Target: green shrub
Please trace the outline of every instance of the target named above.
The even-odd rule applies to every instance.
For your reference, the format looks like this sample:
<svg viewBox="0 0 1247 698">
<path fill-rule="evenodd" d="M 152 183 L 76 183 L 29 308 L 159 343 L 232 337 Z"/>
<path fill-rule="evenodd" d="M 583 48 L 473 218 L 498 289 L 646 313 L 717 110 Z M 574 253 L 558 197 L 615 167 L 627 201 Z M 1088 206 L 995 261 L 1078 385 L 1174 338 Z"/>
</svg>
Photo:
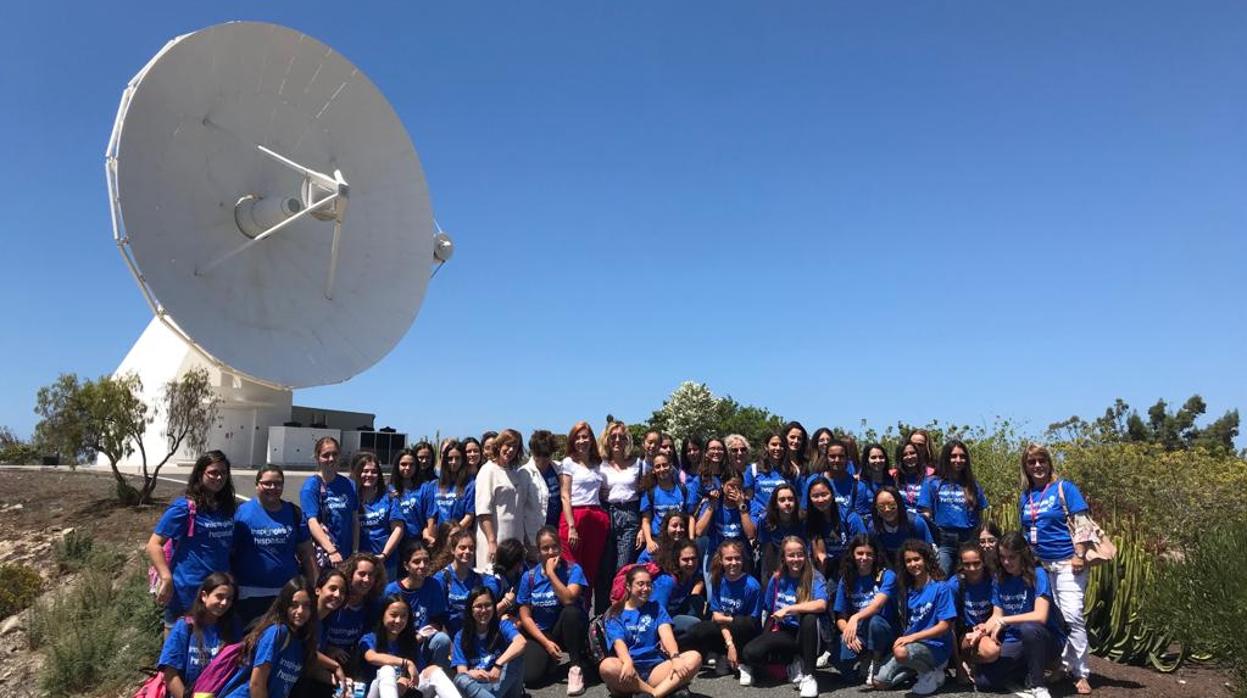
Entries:
<svg viewBox="0 0 1247 698">
<path fill-rule="evenodd" d="M 63 696 L 85 691 L 100 692 L 133 683 L 137 679 L 136 668 L 150 663 L 159 652 L 161 641 L 160 611 L 148 594 L 145 571 L 136 566 L 121 576 L 92 566 L 85 567 L 80 578 L 64 593 L 36 606 L 33 612 L 29 636 L 31 646 L 46 657 L 40 676 L 40 686 L 47 696 Z"/>
<path fill-rule="evenodd" d="M 32 604 L 37 597 L 42 585 L 42 578 L 34 569 L 28 566 L 15 564 L 7 564 L 0 567 L 0 618 L 8 616 L 26 609 Z"/>
<path fill-rule="evenodd" d="M 118 549 L 111 546 L 97 545 L 93 535 L 79 530 L 74 530 L 53 544 L 53 557 L 60 571 L 65 572 L 77 572 L 90 567 L 111 573 L 119 571 L 124 561 L 124 554 Z"/>
<path fill-rule="evenodd" d="M 1247 523 L 1240 521 L 1226 521 L 1196 537 L 1182 555 L 1158 562 L 1154 575 L 1141 594 L 1142 613 L 1171 632 L 1177 640 L 1196 652 L 1207 653 L 1225 662 L 1237 678 L 1237 695 L 1247 696 L 1247 641 L 1242 631 L 1247 625 L 1247 557 L 1242 554 L 1243 543 L 1247 538 Z"/>
</svg>

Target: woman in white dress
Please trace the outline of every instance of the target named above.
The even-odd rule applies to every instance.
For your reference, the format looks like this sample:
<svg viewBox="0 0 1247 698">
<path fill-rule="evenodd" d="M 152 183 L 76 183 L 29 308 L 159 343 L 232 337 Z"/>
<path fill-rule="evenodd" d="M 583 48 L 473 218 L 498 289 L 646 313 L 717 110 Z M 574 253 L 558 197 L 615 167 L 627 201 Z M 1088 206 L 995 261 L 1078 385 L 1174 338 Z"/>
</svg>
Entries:
<svg viewBox="0 0 1247 698">
<path fill-rule="evenodd" d="M 477 557 L 476 564 L 478 569 L 489 569 L 493 563 L 498 542 L 513 537 L 524 543 L 529 550 L 534 550 L 535 534 L 544 523 L 545 516 L 536 486 L 528 472 L 517 467 L 523 456 L 519 432 L 507 428 L 491 442 L 488 462 L 481 467 L 476 477 L 475 492 Z"/>
</svg>

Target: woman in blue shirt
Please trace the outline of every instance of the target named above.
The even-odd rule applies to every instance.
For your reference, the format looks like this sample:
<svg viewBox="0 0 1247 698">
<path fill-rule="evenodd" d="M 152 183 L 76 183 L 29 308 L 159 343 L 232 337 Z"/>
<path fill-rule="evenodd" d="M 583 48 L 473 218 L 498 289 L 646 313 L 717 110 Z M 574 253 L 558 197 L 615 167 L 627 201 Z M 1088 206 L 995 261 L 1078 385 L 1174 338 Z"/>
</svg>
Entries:
<svg viewBox="0 0 1247 698">
<path fill-rule="evenodd" d="M 815 568 L 827 578 L 834 579 L 840 572 L 840 560 L 847 551 L 849 541 L 854 535 L 866 533 L 866 528 L 858 515 L 853 511 L 841 509 L 836 500 L 831 484 L 825 477 L 817 476 L 810 483 L 807 489 L 807 499 L 805 511 L 805 529 Z"/>
<path fill-rule="evenodd" d="M 874 688 L 893 688 L 914 672 L 918 674 L 912 689 L 915 695 L 928 695 L 936 692 L 945 680 L 944 669 L 951 656 L 954 641 L 953 627 L 957 614 L 951 591 L 944 581 L 932 548 L 923 542 L 911 539 L 902 544 L 899 568 L 901 585 L 906 610 L 904 634 L 892 643 L 892 657 L 879 670 L 871 682 Z"/>
<path fill-rule="evenodd" d="M 781 568 L 769 581 L 763 594 L 763 609 L 768 615 L 767 630 L 744 646 L 742 661 L 742 682 L 751 683 L 751 668 L 771 663 L 789 663 L 789 677 L 799 688 L 801 698 L 815 698 L 819 692 L 814 674 L 820 641 L 820 621 L 827 615 L 828 599 L 825 579 L 815 569 L 807 554 L 805 542 L 795 536 L 783 540 L 781 548 L 783 554 Z"/>
<path fill-rule="evenodd" d="M 889 485 L 895 487 L 890 460 L 887 450 L 880 443 L 872 443 L 865 446 L 862 452 L 862 461 L 859 465 L 859 482 L 867 489 L 872 501 L 874 496 L 881 487 Z"/>
<path fill-rule="evenodd" d="M 470 531 L 460 531 L 449 539 L 446 546 L 453 560 L 434 576 L 447 591 L 447 628 L 450 634 L 457 633 L 463 625 L 465 618 L 467 598 L 471 591 L 480 586 L 488 586 L 498 597 L 500 589 L 497 580 L 491 575 L 482 575 L 473 568 L 476 560 L 476 547 L 475 534 Z"/>
<path fill-rule="evenodd" d="M 984 661 L 979 664 L 975 684 L 981 690 L 999 689 L 1013 681 L 1024 677 L 1026 687 L 1034 698 L 1049 698 L 1049 693 L 1044 684 L 1044 670 L 1060 651 L 1064 640 L 1057 613 L 1052 610 L 1052 594 L 1046 569 L 1036 567 L 1032 553 L 1021 533 L 1011 531 L 999 541 L 997 552 L 999 566 L 992 590 L 992 616 L 979 627 L 980 631 L 999 644 L 999 658 L 989 663 Z"/>
<path fill-rule="evenodd" d="M 701 654 L 695 651 L 680 652 L 672 630 L 671 619 L 662 605 L 650 599 L 653 578 L 644 566 L 636 565 L 625 575 L 626 591 L 624 598 L 612 604 L 606 612 L 604 626 L 608 649 L 611 654 L 600 663 L 599 673 L 611 694 L 632 694 L 640 692 L 659 698 L 669 695 L 691 683 L 701 666 Z"/>
<path fill-rule="evenodd" d="M 864 680 L 868 682 L 884 658 L 889 656 L 897 631 L 896 602 L 899 594 L 897 576 L 886 564 L 883 552 L 869 536 L 859 533 L 849 543 L 849 554 L 844 557 L 833 607 L 833 611 L 840 637 L 840 647 L 837 665 L 842 676 L 851 677 L 855 663 Z"/>
<path fill-rule="evenodd" d="M 314 545 L 317 564 L 321 572 L 341 563 L 355 551 L 358 541 L 358 501 L 354 485 L 347 477 L 339 477 L 340 447 L 336 438 L 325 436 L 316 441 L 314 451 L 318 473 L 306 480 L 300 490 L 300 501 Z"/>
<path fill-rule="evenodd" d="M 415 448 L 404 448 L 396 454 L 391 471 L 390 484 L 390 495 L 395 498 L 399 513 L 404 523 L 404 540 L 415 540 L 420 537 L 426 524 L 423 514 L 421 498 L 421 489 L 424 483 L 435 480 L 433 448 L 426 442 L 422 442 Z"/>
<path fill-rule="evenodd" d="M 951 440 L 942 449 L 935 477 L 927 479 L 919 495 L 918 506 L 921 513 L 933 527 L 938 544 L 938 559 L 946 576 L 951 575 L 957 552 L 961 545 L 972 540 L 974 532 L 981 521 L 983 512 L 988 506 L 988 501 L 972 470 L 968 447 L 959 440 Z"/>
<path fill-rule="evenodd" d="M 780 545 L 785 538 L 794 536 L 807 540 L 807 535 L 800 515 L 797 490 L 792 484 L 785 483 L 775 487 L 767 508 L 757 527 L 757 538 L 761 568 L 761 579 L 768 579 L 777 570 L 780 557 Z"/>
<path fill-rule="evenodd" d="M 657 549 L 652 555 L 648 549 L 643 549 L 637 559 L 638 563 L 652 562 L 661 565 L 663 560 L 670 555 L 673 545 L 678 541 L 689 537 L 689 531 L 687 517 L 681 512 L 672 510 L 667 512 L 660 523 L 660 531 L 657 542 Z"/>
<path fill-rule="evenodd" d="M 453 641 L 452 664 L 456 669 L 454 684 L 465 698 L 520 698 L 523 693 L 523 655 L 526 641 L 510 620 L 499 619 L 495 606 L 497 602 L 492 591 L 479 586 L 467 597 L 466 606 L 470 615 Z"/>
<path fill-rule="evenodd" d="M 1021 462 L 1021 477 L 1022 491 L 1019 498 L 1019 512 L 1022 531 L 1039 562 L 1047 571 L 1055 602 L 1068 626 L 1068 635 L 1063 656 L 1063 665 L 1075 679 L 1075 688 L 1079 694 L 1090 694 L 1087 635 L 1083 609 L 1087 578 L 1086 552 L 1091 538 L 1087 516 L 1089 507 L 1079 489 L 1071 482 L 1059 478 L 1054 469 L 1051 455 L 1047 448 L 1032 443 L 1023 452 Z M 1070 523 L 1080 534 L 1077 542 L 1070 531 Z"/>
<path fill-rule="evenodd" d="M 896 460 L 898 464 L 897 469 L 893 474 L 897 489 L 902 497 L 903 503 L 906 511 L 915 514 L 919 513 L 918 500 L 927 478 L 935 474 L 930 466 L 925 447 L 910 443 L 904 443 L 897 448 Z"/>
<path fill-rule="evenodd" d="M 237 640 L 238 625 L 232 612 L 236 591 L 233 581 L 227 573 L 216 572 L 209 575 L 202 584 L 187 616 L 179 619 L 173 626 L 165 640 L 156 668 L 162 673 L 168 696 L 172 698 L 191 698 L 191 688 L 199 675 L 223 646 Z"/>
<path fill-rule="evenodd" d="M 960 660 L 957 672 L 960 679 L 968 681 L 973 672 L 972 666 L 993 662 L 999 657 L 999 644 L 980 628 L 992 614 L 992 594 L 993 580 L 987 557 L 977 542 L 970 541 L 959 549 L 957 574 L 947 581 L 960 614 L 955 625 L 958 655 Z"/>
<path fill-rule="evenodd" d="M 756 462 L 749 467 L 745 474 L 744 483 L 745 494 L 750 501 L 750 512 L 755 522 L 761 522 L 765 515 L 774 490 L 781 485 L 795 483 L 801 474 L 791 469 L 791 465 L 784 460 L 784 441 L 778 433 L 771 432 L 763 436 L 763 449 Z"/>
<path fill-rule="evenodd" d="M 364 634 L 359 641 L 359 652 L 362 661 L 359 674 L 367 686 L 368 696 L 405 695 L 412 689 L 430 689 L 440 698 L 459 698 L 459 693 L 439 665 L 429 665 L 422 660 L 417 633 L 411 618 L 411 608 L 401 595 L 385 596 L 379 605 L 378 618 L 371 632 Z"/>
<path fill-rule="evenodd" d="M 657 452 L 648 471 L 642 478 L 641 487 L 640 508 L 642 525 L 641 530 L 645 540 L 644 551 L 652 555 L 657 552 L 662 523 L 670 512 L 674 512 L 682 518 L 689 517 L 690 495 L 688 487 L 679 482 L 673 465 L 665 454 Z"/>
<path fill-rule="evenodd" d="M 439 526 L 447 526 L 449 538 L 463 531 L 472 529 L 475 509 L 475 481 L 466 463 L 465 448 L 459 441 L 452 439 L 444 442 L 441 453 L 440 474 L 439 479 L 426 482 L 421 489 L 422 510 L 425 521 L 423 536 L 426 544 L 432 549 L 438 539 Z"/>
<path fill-rule="evenodd" d="M 726 540 L 742 540 L 747 546 L 756 536 L 756 527 L 749 513 L 749 507 L 741 488 L 742 482 L 741 475 L 733 472 L 725 475 L 722 481 L 721 492 L 713 492 L 703 506 L 696 522 L 696 535 L 707 537 L 707 551 L 717 550 L 720 543 Z M 704 559 L 703 568 L 708 570 L 709 554 Z"/>
<path fill-rule="evenodd" d="M 524 649 L 524 685 L 532 687 L 542 682 L 551 670 L 558 666 L 562 652 L 566 651 L 569 658 L 567 692 L 570 697 L 584 693 L 584 653 L 588 619 L 585 609 L 588 587 L 587 578 L 579 565 L 562 559 L 558 529 L 545 525 L 535 536 L 541 562 L 520 576 L 517 595 L 519 625 L 531 642 Z"/>
<path fill-rule="evenodd" d="M 887 557 L 889 563 L 899 567 L 900 562 L 897 553 L 905 541 L 912 538 L 933 546 L 933 539 L 925 520 L 918 513 L 906 511 L 902 503 L 903 497 L 894 487 L 884 486 L 875 494 L 874 505 L 868 532 L 877 538 Z"/>
<path fill-rule="evenodd" d="M 651 599 L 664 605 L 672 619 L 673 629 L 678 643 L 684 647 L 686 632 L 704 618 L 706 602 L 703 576 L 700 572 L 700 558 L 697 544 L 690 539 L 680 538 L 661 551 L 658 561 L 661 572 L 654 577 Z"/>
<path fill-rule="evenodd" d="M 269 698 L 286 698 L 306 667 L 312 666 L 316 655 L 315 621 L 312 598 L 306 580 L 300 576 L 291 580 L 284 586 L 273 604 L 250 633 L 242 641 L 240 666 L 227 682 L 220 698 L 249 698 L 253 696 Z"/>
<path fill-rule="evenodd" d="M 189 477 L 184 495 L 174 500 L 163 513 L 146 545 L 146 552 L 159 579 L 156 590 L 156 602 L 163 607 L 165 628 L 171 627 L 194 603 L 196 593 L 205 578 L 213 572 L 228 572 L 233 538 L 235 503 L 234 489 L 230 477 L 230 463 L 223 452 L 214 449 L 198 458 Z M 172 557 L 166 561 L 164 546 L 169 539 L 173 541 Z"/>
<path fill-rule="evenodd" d="M 267 465 L 258 469 L 256 476 L 256 497 L 240 505 L 235 514 L 231 565 L 239 593 L 235 613 L 242 627 L 246 627 L 266 611 L 286 581 L 298 574 L 301 568 L 306 578 L 313 579 L 317 572 L 306 522 L 298 506 L 282 499 L 284 488 L 284 473 L 278 465 Z"/>
<path fill-rule="evenodd" d="M 383 572 L 372 555 L 365 553 L 355 553 L 340 566 L 347 580 L 346 598 L 340 607 L 323 618 L 320 629 L 321 651 L 349 671 L 356 668 L 352 662 L 356 657 L 355 650 L 359 640 L 375 622 L 377 612 L 376 603 L 384 588 Z"/>
<path fill-rule="evenodd" d="M 740 669 L 740 681 L 742 685 L 752 685 L 751 669 L 742 663 L 740 654 L 744 647 L 761 633 L 760 619 L 762 607 L 762 590 L 757 580 L 746 574 L 744 563 L 745 547 L 738 541 L 732 540 L 720 545 L 711 568 L 711 581 L 709 594 L 710 618 L 692 626 L 685 637 L 685 645 L 708 656 L 716 656 L 716 675 L 725 676 L 735 669 Z"/>
<path fill-rule="evenodd" d="M 407 602 L 417 648 L 416 659 L 424 666 L 436 664 L 448 670 L 451 639 L 445 631 L 447 611 L 446 590 L 438 580 L 431 576 L 432 568 L 430 553 L 418 538 L 406 544 L 404 559 L 405 576 L 387 584 L 383 592 L 386 597 L 398 595 Z"/>
<path fill-rule="evenodd" d="M 387 492 L 380 465 L 374 453 L 361 451 L 353 455 L 351 463 L 351 477 L 357 493 L 359 525 L 359 550 L 380 557 L 388 579 L 398 579 L 398 558 L 405 529 L 405 521 L 397 505 L 399 501 Z"/>
</svg>

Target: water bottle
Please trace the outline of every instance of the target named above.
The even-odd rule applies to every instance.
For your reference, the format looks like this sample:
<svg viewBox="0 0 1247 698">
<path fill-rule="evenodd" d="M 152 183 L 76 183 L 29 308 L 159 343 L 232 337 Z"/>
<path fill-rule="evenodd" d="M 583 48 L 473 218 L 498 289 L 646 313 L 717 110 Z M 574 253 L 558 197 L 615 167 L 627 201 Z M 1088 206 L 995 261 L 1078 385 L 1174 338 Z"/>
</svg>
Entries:
<svg viewBox="0 0 1247 698">
<path fill-rule="evenodd" d="M 367 686 L 365 682 L 361 681 L 352 681 L 353 689 L 353 698 L 366 698 L 367 694 Z"/>
</svg>

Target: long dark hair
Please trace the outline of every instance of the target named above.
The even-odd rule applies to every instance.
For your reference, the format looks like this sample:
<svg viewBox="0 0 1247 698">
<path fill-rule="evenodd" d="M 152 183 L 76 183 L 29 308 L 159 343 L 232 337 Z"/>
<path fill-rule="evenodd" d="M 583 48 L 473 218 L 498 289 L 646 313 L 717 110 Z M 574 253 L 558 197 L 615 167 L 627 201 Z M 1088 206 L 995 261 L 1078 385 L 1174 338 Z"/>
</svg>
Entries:
<svg viewBox="0 0 1247 698">
<path fill-rule="evenodd" d="M 783 440 L 785 450 L 784 457 L 785 462 L 796 465 L 800 473 L 805 474 L 807 470 L 809 437 L 807 430 L 800 422 L 794 420 L 785 424 L 781 430 L 780 434 Z M 794 450 L 788 447 L 788 433 L 794 429 L 800 430 L 801 444 Z"/>
<path fill-rule="evenodd" d="M 237 600 L 238 588 L 231 574 L 220 572 L 215 572 L 208 575 L 201 584 L 198 589 L 188 614 L 191 618 L 194 638 L 199 648 L 203 650 L 203 639 L 202 628 L 215 623 L 223 644 L 230 644 L 238 639 L 234 637 L 235 623 L 235 607 Z M 221 586 L 229 586 L 231 601 L 226 613 L 219 618 L 213 618 L 203 601 L 203 595 L 211 592 Z"/>
<path fill-rule="evenodd" d="M 996 576 L 995 564 L 994 563 L 995 555 L 989 555 L 987 551 L 983 550 L 976 540 L 972 540 L 962 544 L 957 550 L 955 567 L 956 575 L 965 581 L 965 572 L 963 568 L 962 556 L 967 552 L 972 552 L 979 555 L 982 565 L 983 580 L 990 580 Z"/>
<path fill-rule="evenodd" d="M 877 442 L 873 442 L 866 445 L 861 451 L 863 455 L 862 462 L 856 464 L 859 472 L 859 479 L 865 482 L 872 482 L 883 483 L 893 480 L 889 472 L 892 466 L 890 456 L 887 449 L 881 444 Z M 881 475 L 880 480 L 876 481 L 870 478 L 871 470 L 869 463 L 869 459 L 870 455 L 873 450 L 878 450 L 884 455 L 884 463 L 880 471 Z"/>
<path fill-rule="evenodd" d="M 433 466 L 436 462 L 436 451 L 428 442 L 421 442 L 414 448 L 405 448 L 401 450 L 394 456 L 391 471 L 390 482 L 396 493 L 401 495 L 405 492 L 406 488 L 400 469 L 400 463 L 403 458 L 409 456 L 413 459 L 413 465 L 414 471 L 412 479 L 412 489 L 418 490 L 423 483 L 434 478 Z M 428 448 L 433 456 L 427 472 L 421 469 L 417 453 L 424 448 Z"/>
<path fill-rule="evenodd" d="M 660 562 L 660 567 L 678 581 L 680 580 L 679 561 L 679 556 L 685 549 L 692 548 L 697 552 L 698 549 L 696 541 L 688 538 L 682 538 L 676 540 L 670 545 L 667 557 Z M 698 569 L 693 572 L 695 577 L 701 573 Z M 733 539 L 738 542 L 740 539 Z"/>
<path fill-rule="evenodd" d="M 945 577 L 934 551 L 930 545 L 922 541 L 912 538 L 904 540 L 897 554 L 895 571 L 899 579 L 902 594 L 915 586 L 915 580 L 908 572 L 905 563 L 905 554 L 911 552 L 919 554 L 922 558 L 928 574 L 928 583 L 943 581 Z"/>
<path fill-rule="evenodd" d="M 696 445 L 701 458 L 704 461 L 705 441 L 701 435 L 693 434 L 686 437 L 682 440 L 679 455 L 679 468 L 687 473 L 698 474 L 692 470 L 695 464 L 692 463 L 689 456 L 689 445 Z M 700 462 L 696 464 L 698 470 L 700 467 Z"/>
<path fill-rule="evenodd" d="M 830 482 L 826 477 L 820 475 L 811 481 L 806 488 L 806 500 L 805 513 L 807 538 L 811 541 L 822 537 L 825 529 L 829 524 L 832 532 L 839 534 L 842 524 L 842 519 L 835 496 L 835 491 Z M 826 515 L 812 503 L 811 493 L 814 487 L 821 484 L 826 487 L 830 494 L 829 500 L 830 508 Z"/>
<path fill-rule="evenodd" d="M 652 559 L 661 567 L 667 569 L 668 558 L 674 556 L 673 545 L 680 540 L 672 537 L 669 532 L 670 521 L 685 517 L 684 512 L 678 509 L 671 509 L 666 512 L 661 521 L 657 545 L 658 549 Z M 690 532 L 686 530 L 685 537 L 690 536 Z M 672 567 L 676 561 L 671 560 Z"/>
<path fill-rule="evenodd" d="M 440 455 L 441 470 L 438 485 L 438 491 L 445 491 L 454 487 L 457 494 L 462 495 L 467 485 L 469 477 L 468 468 L 466 457 L 465 444 L 453 439 L 449 439 L 443 444 Z M 456 472 L 452 473 L 446 462 L 446 459 L 451 450 L 459 450 L 461 460 Z"/>
<path fill-rule="evenodd" d="M 975 512 L 979 511 L 977 494 L 978 484 L 971 467 L 970 450 L 961 440 L 953 439 L 945 444 L 940 455 L 937 471 L 937 475 L 942 481 L 957 484 L 962 487 L 967 509 Z M 965 466 L 958 472 L 951 467 L 951 456 L 954 448 L 961 448 L 965 454 L 966 458 Z"/>
<path fill-rule="evenodd" d="M 996 581 L 1002 584 L 1009 575 L 1003 564 L 999 564 L 999 551 L 1007 551 L 1018 556 L 1021 569 L 1020 576 L 1028 587 L 1034 590 L 1036 583 L 1036 565 L 1033 553 L 1021 531 L 1010 531 L 998 539 L 997 548 Z"/>
<path fill-rule="evenodd" d="M 780 484 L 775 487 L 768 502 L 763 524 L 768 531 L 774 531 L 779 528 L 782 518 L 778 503 L 778 493 L 782 490 L 791 491 L 795 500 L 799 496 L 796 489 L 792 484 L 786 482 Z M 790 524 L 800 524 L 800 502 L 796 501 Z"/>
<path fill-rule="evenodd" d="M 913 447 L 917 455 L 917 463 L 915 467 L 915 471 L 920 479 L 925 478 L 927 470 L 930 465 L 929 450 L 929 446 L 923 446 L 906 441 L 898 445 L 895 453 L 897 480 L 899 482 L 903 481 L 906 475 L 904 461 L 903 457 L 906 447 Z"/>
<path fill-rule="evenodd" d="M 399 650 L 398 655 L 405 657 L 415 657 L 418 649 L 418 645 L 413 622 L 411 609 L 401 594 L 394 594 L 383 598 L 378 605 L 379 611 L 377 619 L 372 629 L 377 639 L 379 647 L 384 647 L 389 638 L 389 633 L 385 623 L 385 612 L 392 605 L 400 603 L 407 613 L 407 622 L 394 641 Z"/>
<path fill-rule="evenodd" d="M 874 551 L 874 557 L 871 572 L 872 577 L 877 577 L 881 570 L 886 569 L 885 554 L 875 538 L 866 534 L 857 534 L 851 538 L 848 544 L 847 554 L 843 556 L 840 565 L 840 578 L 844 583 L 846 591 L 851 590 L 856 583 L 859 575 L 855 558 L 856 549 L 862 547 L 869 547 Z"/>
<path fill-rule="evenodd" d="M 477 598 L 485 595 L 490 599 L 491 609 L 491 616 L 486 630 L 483 645 L 486 650 L 493 648 L 500 636 L 499 622 L 499 615 L 494 607 L 497 601 L 491 590 L 483 586 L 477 586 L 467 596 L 464 609 L 464 632 L 459 633 L 461 648 L 465 657 L 472 657 L 477 655 L 478 635 L 475 618 L 471 610 Z"/>
<path fill-rule="evenodd" d="M 526 554 L 525 546 L 520 540 L 513 538 L 508 538 L 498 542 L 496 548 L 495 559 L 493 567 L 494 575 L 500 578 L 511 580 L 512 571 L 516 566 L 524 562 Z"/>
<path fill-rule="evenodd" d="M 373 582 L 370 589 L 365 595 L 364 602 L 366 606 L 371 607 L 386 585 L 386 578 L 385 565 L 379 561 L 378 557 L 369 553 L 355 552 L 341 563 L 340 567 L 347 581 L 347 596 L 349 602 L 350 586 L 353 582 L 354 575 L 360 564 L 367 562 L 373 565 L 374 573 Z"/>
<path fill-rule="evenodd" d="M 301 575 L 293 578 L 284 585 L 269 608 L 242 641 L 241 655 L 249 663 L 254 660 L 254 653 L 257 645 L 264 632 L 274 625 L 284 625 L 292 636 L 302 640 L 304 653 L 303 667 L 309 667 L 318 653 L 319 622 L 314 595 L 305 578 Z M 309 610 L 309 619 L 301 629 L 291 628 L 288 622 L 288 611 L 293 604 L 294 596 L 301 591 L 306 592 L 313 606 Z"/>
<path fill-rule="evenodd" d="M 807 449 L 808 453 L 807 458 L 811 463 L 819 461 L 822 456 L 825 456 L 825 450 L 818 449 L 818 441 L 823 434 L 830 436 L 829 444 L 836 439 L 833 430 L 827 427 L 820 427 L 810 435 Z"/>
<path fill-rule="evenodd" d="M 886 485 L 879 488 L 872 502 L 871 516 L 873 531 L 880 532 L 885 530 L 886 522 L 880 514 L 877 505 L 878 498 L 882 494 L 889 494 L 893 499 L 897 507 L 898 516 L 897 521 L 897 530 L 909 532 L 913 530 L 912 522 L 906 509 L 904 500 L 895 486 Z"/>
<path fill-rule="evenodd" d="M 186 499 L 193 501 L 198 509 L 215 510 L 232 515 L 236 508 L 235 492 L 230 474 L 231 468 L 230 461 L 221 450 L 211 450 L 200 456 L 196 461 L 188 480 L 184 495 Z M 224 484 L 216 494 L 210 493 L 203 485 L 204 473 L 208 466 L 221 462 L 225 467 Z"/>
<path fill-rule="evenodd" d="M 362 472 L 364 467 L 370 463 L 377 465 L 378 475 L 378 480 L 374 489 L 373 498 L 366 503 L 361 495 L 358 499 L 358 512 L 362 513 L 366 504 L 373 503 L 387 495 L 384 473 L 374 452 L 366 450 L 359 450 L 352 455 L 350 467 L 351 478 L 357 493 L 362 493 Z"/>
<path fill-rule="evenodd" d="M 790 465 L 782 453 L 777 461 L 771 461 L 769 454 L 769 444 L 772 439 L 779 438 L 782 446 L 784 442 L 784 437 L 776 432 L 768 430 L 761 439 L 756 465 L 757 471 L 768 473 L 776 471 L 790 480 L 800 475 L 791 471 Z"/>
</svg>

